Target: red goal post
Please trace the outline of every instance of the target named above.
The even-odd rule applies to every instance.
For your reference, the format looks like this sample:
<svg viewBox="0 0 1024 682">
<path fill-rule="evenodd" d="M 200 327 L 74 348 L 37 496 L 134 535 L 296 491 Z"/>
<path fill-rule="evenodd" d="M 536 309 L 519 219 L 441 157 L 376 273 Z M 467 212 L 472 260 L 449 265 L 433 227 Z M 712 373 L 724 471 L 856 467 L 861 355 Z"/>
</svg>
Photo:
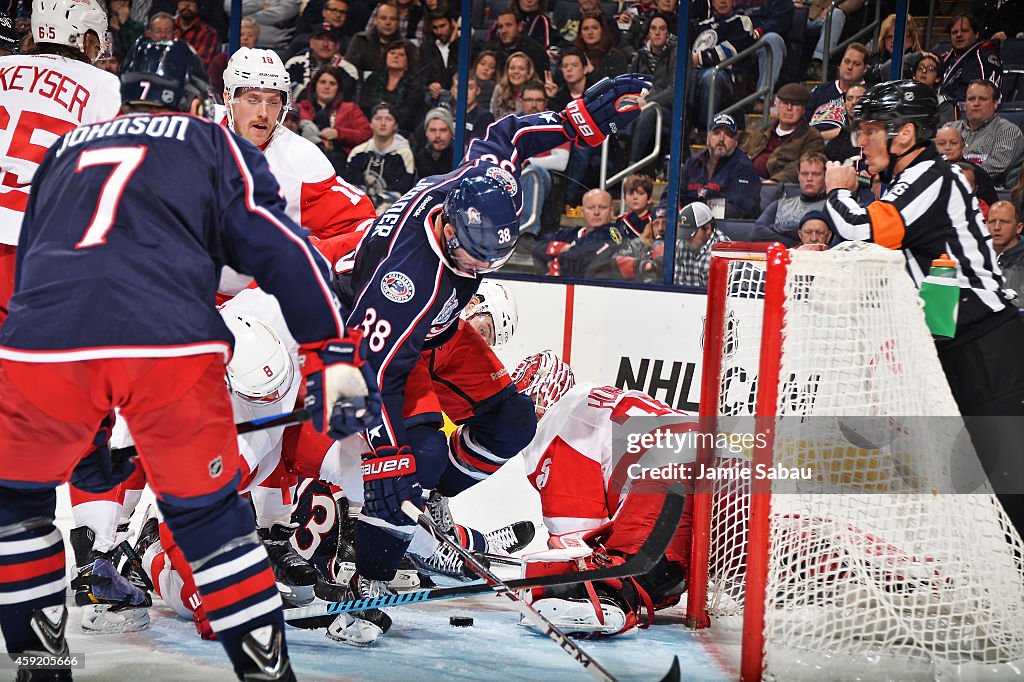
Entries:
<svg viewBox="0 0 1024 682">
<path fill-rule="evenodd" d="M 931 455 L 955 435 L 956 410 L 901 253 L 858 242 L 823 252 L 787 249 L 779 244 L 726 242 L 715 245 L 710 265 L 700 405 L 701 433 L 716 433 L 721 417 L 749 415 L 760 438 L 744 459 L 711 450 L 710 439 L 696 456 L 702 466 L 813 465 L 818 484 L 843 482 L 829 494 L 810 487 L 773 495 L 773 481 L 755 477 L 747 482 L 697 482 L 694 497 L 693 543 L 686 617 L 691 627 L 742 627 L 741 679 L 801 679 L 830 679 L 855 670 L 857 675 L 924 676 L 944 674 L 1007 674 L 1024 662 L 1024 573 L 1022 543 L 992 494 L 943 494 L 952 475 L 946 463 Z M 874 419 L 891 426 L 883 445 L 865 444 L 844 430 L 850 418 Z M 928 429 L 904 425 L 924 416 Z"/>
</svg>

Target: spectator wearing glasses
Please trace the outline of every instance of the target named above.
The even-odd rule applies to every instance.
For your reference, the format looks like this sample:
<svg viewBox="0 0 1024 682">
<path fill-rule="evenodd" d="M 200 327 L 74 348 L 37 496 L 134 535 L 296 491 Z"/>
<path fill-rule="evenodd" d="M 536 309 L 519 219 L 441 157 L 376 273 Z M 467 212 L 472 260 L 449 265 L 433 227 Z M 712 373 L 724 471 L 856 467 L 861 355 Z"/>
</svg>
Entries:
<svg viewBox="0 0 1024 682">
<path fill-rule="evenodd" d="M 350 37 L 345 31 L 349 10 L 349 4 L 347 0 L 325 0 L 315 22 L 308 13 L 304 11 L 297 24 L 294 36 L 289 45 L 287 51 L 288 56 L 294 55 L 307 46 L 314 32 L 325 24 L 331 27 L 339 43 L 339 50 L 342 54 L 347 48 Z"/>
<path fill-rule="evenodd" d="M 175 20 L 173 16 L 165 12 L 157 12 L 150 17 L 145 34 L 149 38 L 154 41 L 166 41 L 173 40 L 175 36 Z"/>
<path fill-rule="evenodd" d="M 682 209 L 679 213 L 677 224 L 676 249 L 674 280 L 675 284 L 684 286 L 706 288 L 707 284 L 712 249 L 715 244 L 730 241 L 716 226 L 716 221 L 707 205 L 701 202 L 693 202 Z"/>
<path fill-rule="evenodd" d="M 998 195 L 991 177 L 980 166 L 969 161 L 964 158 L 964 153 L 966 149 L 966 144 L 960 130 L 951 124 L 942 127 L 937 131 L 934 140 L 936 151 L 944 157 L 947 162 L 954 163 L 965 162 L 972 166 L 975 179 L 976 192 L 979 199 L 989 205 L 995 203 L 998 199 Z"/>
<path fill-rule="evenodd" d="M 778 116 L 770 121 L 768 129 L 758 128 L 752 132 L 743 147 L 763 181 L 769 183 L 797 182 L 798 173 L 798 159 L 807 152 L 824 152 L 824 142 L 820 133 L 809 125 L 803 118 L 810 95 L 806 87 L 797 83 L 789 83 L 778 90 L 776 97 Z"/>
</svg>

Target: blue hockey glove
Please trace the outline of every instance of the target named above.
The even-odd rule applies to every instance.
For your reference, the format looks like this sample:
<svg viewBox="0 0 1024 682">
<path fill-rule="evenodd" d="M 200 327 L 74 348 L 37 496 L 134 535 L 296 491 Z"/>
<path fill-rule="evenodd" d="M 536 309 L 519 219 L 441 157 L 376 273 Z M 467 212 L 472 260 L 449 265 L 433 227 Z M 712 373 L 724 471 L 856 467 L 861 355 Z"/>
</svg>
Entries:
<svg viewBox="0 0 1024 682">
<path fill-rule="evenodd" d="M 364 500 L 363 513 L 385 521 L 393 525 L 414 525 L 413 521 L 401 511 L 401 503 L 408 499 L 422 509 L 422 489 L 416 478 L 416 465 L 414 456 L 409 446 L 380 446 L 372 453 L 363 454 L 361 469 L 364 483 Z"/>
<path fill-rule="evenodd" d="M 304 347 L 302 356 L 306 390 L 305 407 L 310 413 L 313 426 L 337 440 L 365 430 L 374 428 L 381 423 L 382 401 L 373 369 L 363 358 L 365 347 L 361 332 L 351 328 L 346 337 L 326 341 L 316 347 Z"/>
<path fill-rule="evenodd" d="M 581 98 L 570 101 L 562 114 L 567 135 L 578 143 L 593 147 L 599 146 L 608 135 L 621 131 L 640 114 L 639 100 L 651 89 L 652 77 L 645 74 L 624 74 L 613 78 L 604 78 L 586 90 Z"/>
<path fill-rule="evenodd" d="M 129 478 L 136 468 L 132 459 L 119 460 L 116 465 L 112 459 L 109 447 L 109 438 L 112 426 L 112 419 L 108 416 L 103 421 L 93 440 L 93 449 L 87 456 L 81 459 L 71 474 L 70 479 L 71 484 L 83 491 L 95 494 L 107 492 Z"/>
</svg>

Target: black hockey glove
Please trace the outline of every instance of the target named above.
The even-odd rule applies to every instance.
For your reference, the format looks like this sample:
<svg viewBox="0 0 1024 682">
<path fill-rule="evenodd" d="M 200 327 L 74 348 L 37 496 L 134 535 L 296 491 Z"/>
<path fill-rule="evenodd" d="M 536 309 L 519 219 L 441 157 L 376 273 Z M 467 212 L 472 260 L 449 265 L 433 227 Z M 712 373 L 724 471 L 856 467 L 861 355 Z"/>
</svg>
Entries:
<svg viewBox="0 0 1024 682">
<path fill-rule="evenodd" d="M 567 105 L 562 115 L 567 135 L 578 143 L 592 147 L 599 146 L 608 135 L 620 132 L 639 115 L 641 108 L 638 100 L 651 89 L 652 77 L 645 74 L 624 74 L 613 78 L 604 78 L 586 90 L 581 98 L 573 100 Z"/>
<path fill-rule="evenodd" d="M 136 465 L 132 459 L 123 459 L 115 463 L 112 459 L 109 447 L 109 439 L 113 423 L 112 417 L 108 416 L 103 421 L 93 440 L 93 450 L 80 461 L 70 475 L 70 484 L 85 492 L 96 494 L 107 492 L 129 478 L 134 471 Z"/>
<path fill-rule="evenodd" d="M 401 509 L 401 503 L 409 499 L 418 507 L 423 508 L 422 489 L 416 477 L 416 462 L 410 446 L 380 446 L 372 453 L 363 454 L 361 469 L 364 483 L 364 500 L 363 513 L 385 521 L 393 525 L 416 525 Z"/>
</svg>

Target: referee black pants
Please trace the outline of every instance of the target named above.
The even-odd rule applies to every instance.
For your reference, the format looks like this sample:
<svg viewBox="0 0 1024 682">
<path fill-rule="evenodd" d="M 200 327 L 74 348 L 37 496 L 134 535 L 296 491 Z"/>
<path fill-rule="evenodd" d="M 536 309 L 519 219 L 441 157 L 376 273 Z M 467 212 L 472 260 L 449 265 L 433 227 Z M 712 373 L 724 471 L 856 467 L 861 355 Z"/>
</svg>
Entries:
<svg viewBox="0 0 1024 682">
<path fill-rule="evenodd" d="M 940 348 L 938 354 L 953 395 L 963 416 L 977 454 L 1011 522 L 1024 538 L 1024 457 L 1020 454 L 1024 449 L 1024 320 L 1018 314 L 974 341 L 948 348 Z M 995 419 L 980 417 L 1000 417 Z"/>
</svg>

